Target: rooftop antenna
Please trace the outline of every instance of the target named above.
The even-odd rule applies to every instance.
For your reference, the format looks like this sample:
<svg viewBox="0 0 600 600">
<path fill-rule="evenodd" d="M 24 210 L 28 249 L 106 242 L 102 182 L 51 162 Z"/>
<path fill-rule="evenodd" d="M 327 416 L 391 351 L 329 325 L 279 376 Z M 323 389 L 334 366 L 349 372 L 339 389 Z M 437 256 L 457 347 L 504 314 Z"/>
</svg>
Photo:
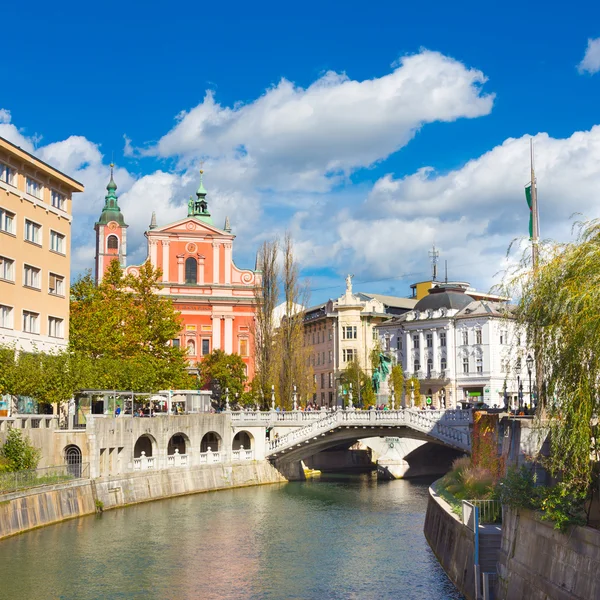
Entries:
<svg viewBox="0 0 600 600">
<path fill-rule="evenodd" d="M 429 251 L 429 256 L 431 260 L 432 266 L 432 281 L 436 281 L 437 279 L 437 265 L 439 257 L 439 251 L 436 250 L 435 244 L 433 244 L 433 247 L 431 251 Z"/>
<path fill-rule="evenodd" d="M 448 262 L 449 261 L 445 260 L 445 282 L 447 285 L 448 281 Z"/>
</svg>

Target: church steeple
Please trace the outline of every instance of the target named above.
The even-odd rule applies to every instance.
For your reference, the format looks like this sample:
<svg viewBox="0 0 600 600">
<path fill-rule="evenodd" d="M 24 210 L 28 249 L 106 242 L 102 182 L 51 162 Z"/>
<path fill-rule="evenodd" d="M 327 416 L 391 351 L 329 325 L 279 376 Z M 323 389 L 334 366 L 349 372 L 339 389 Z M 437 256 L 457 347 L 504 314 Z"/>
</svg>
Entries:
<svg viewBox="0 0 600 600">
<path fill-rule="evenodd" d="M 200 183 L 196 195 L 197 199 L 195 201 L 191 195 L 188 204 L 188 217 L 193 217 L 212 225 L 212 219 L 208 209 L 208 204 L 206 198 L 207 192 L 203 184 L 203 170 L 200 170 Z"/>
<path fill-rule="evenodd" d="M 106 188 L 108 193 L 105 197 L 105 202 L 101 216 L 98 222 L 100 224 L 106 224 L 111 221 L 115 221 L 120 225 L 125 225 L 123 216 L 118 205 L 118 199 L 116 194 L 117 186 L 114 180 L 113 170 L 115 165 L 111 162 L 110 167 L 111 169 L 110 180 Z"/>
</svg>

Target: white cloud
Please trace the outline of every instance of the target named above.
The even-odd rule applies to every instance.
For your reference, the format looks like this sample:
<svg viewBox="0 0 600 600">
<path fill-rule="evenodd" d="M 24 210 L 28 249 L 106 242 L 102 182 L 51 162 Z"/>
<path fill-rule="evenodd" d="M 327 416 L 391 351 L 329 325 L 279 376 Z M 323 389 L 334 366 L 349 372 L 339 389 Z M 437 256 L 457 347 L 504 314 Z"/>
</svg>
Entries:
<svg viewBox="0 0 600 600">
<path fill-rule="evenodd" d="M 418 54 L 404 57 L 390 74 L 368 80 L 356 81 L 343 74 L 328 72 L 304 90 L 284 78 L 253 102 L 231 108 L 218 105 L 212 92 L 207 93 L 202 103 L 189 111 L 180 113 L 176 126 L 145 153 L 164 157 L 179 156 L 183 165 L 194 163 L 201 157 L 236 164 L 243 170 L 246 184 L 279 191 L 329 191 L 355 169 L 373 164 L 405 146 L 423 124 L 438 121 L 453 121 L 459 118 L 473 118 L 488 114 L 492 108 L 494 95 L 482 93 L 481 86 L 487 80 L 481 71 L 466 68 L 462 63 L 435 52 L 423 51 Z"/>
<path fill-rule="evenodd" d="M 588 39 L 588 43 L 584 57 L 577 67 L 580 73 L 585 73 L 594 74 L 600 71 L 600 38 L 592 39 Z"/>
<path fill-rule="evenodd" d="M 34 152 L 34 145 L 33 140 L 26 137 L 12 122 L 11 112 L 6 109 L 0 109 L 0 136 L 6 139 L 17 146 L 30 153 Z"/>
<path fill-rule="evenodd" d="M 496 274 L 506 265 L 506 251 L 513 238 L 528 236 L 529 213 L 523 188 L 529 181 L 529 136 L 517 139 L 510 139 L 460 168 L 443 175 L 428 167 L 401 178 L 389 174 L 376 182 L 365 202 L 353 208 L 334 212 L 327 219 L 322 213 L 311 219 L 309 214 L 298 230 L 299 248 L 311 248 L 302 254 L 304 265 L 321 268 L 329 263 L 343 273 L 349 268 L 360 280 L 390 277 L 405 273 L 428 272 L 428 251 L 434 242 L 441 252 L 441 259 L 449 261 L 450 277 L 469 280 L 483 288 L 490 288 Z M 544 133 L 534 136 L 542 237 L 563 240 L 570 239 L 573 212 L 580 212 L 589 217 L 600 217 L 600 125 L 588 131 L 576 132 L 567 139 L 554 139 Z"/>
</svg>

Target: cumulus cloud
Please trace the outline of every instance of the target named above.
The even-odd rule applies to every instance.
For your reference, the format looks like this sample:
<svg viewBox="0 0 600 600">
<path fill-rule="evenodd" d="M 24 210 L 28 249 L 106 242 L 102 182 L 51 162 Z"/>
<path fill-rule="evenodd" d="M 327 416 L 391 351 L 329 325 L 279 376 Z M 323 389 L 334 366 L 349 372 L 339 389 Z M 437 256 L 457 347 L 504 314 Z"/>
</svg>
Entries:
<svg viewBox="0 0 600 600">
<path fill-rule="evenodd" d="M 350 264 L 358 278 L 383 278 L 410 272 L 427 271 L 427 252 L 434 243 L 449 263 L 451 277 L 470 280 L 483 288 L 490 288 L 496 274 L 507 265 L 506 250 L 513 239 L 528 236 L 529 213 L 523 189 L 529 180 L 529 135 L 518 139 L 511 138 L 460 168 L 441 175 L 431 168 L 425 168 L 401 178 L 388 174 L 377 181 L 364 202 L 353 208 L 335 212 L 329 218 L 307 219 L 298 230 L 302 237 L 302 247 L 311 246 L 311 251 L 302 255 L 306 264 L 315 267 L 332 264 L 340 270 Z M 580 212 L 589 218 L 600 215 L 600 125 L 588 131 L 576 132 L 567 139 L 555 139 L 544 133 L 534 136 L 542 237 L 563 240 L 569 239 L 573 213 Z"/>
<path fill-rule="evenodd" d="M 236 164 L 243 170 L 247 184 L 280 191 L 329 191 L 355 169 L 371 165 L 405 146 L 420 128 L 427 123 L 477 117 L 488 114 L 492 108 L 494 96 L 481 91 L 486 79 L 482 72 L 436 52 L 423 51 L 418 54 L 402 58 L 392 72 L 381 77 L 362 81 L 351 80 L 346 74 L 328 72 L 304 90 L 285 79 L 248 104 L 225 107 L 217 103 L 212 92 L 207 93 L 202 103 L 190 110 L 180 113 L 175 127 L 144 153 L 165 157 L 178 156 L 184 165 L 204 157 Z"/>
<path fill-rule="evenodd" d="M 12 116 L 10 111 L 6 109 L 0 109 L 0 136 L 3 137 L 12 143 L 20 147 L 31 154 L 34 150 L 34 141 L 23 134 L 12 122 Z"/>
<path fill-rule="evenodd" d="M 588 43 L 584 57 L 577 67 L 580 73 L 585 73 L 594 74 L 600 71 L 600 38 L 592 39 L 588 39 Z"/>
</svg>

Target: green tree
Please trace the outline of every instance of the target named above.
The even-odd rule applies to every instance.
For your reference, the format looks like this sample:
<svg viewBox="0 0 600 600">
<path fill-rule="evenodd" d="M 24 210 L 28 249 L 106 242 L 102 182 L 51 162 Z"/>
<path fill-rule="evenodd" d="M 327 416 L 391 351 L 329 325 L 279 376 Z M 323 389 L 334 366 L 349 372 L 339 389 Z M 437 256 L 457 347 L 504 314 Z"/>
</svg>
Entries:
<svg viewBox="0 0 600 600">
<path fill-rule="evenodd" d="M 345 393 L 344 397 L 347 402 L 350 391 L 352 389 L 353 405 L 365 407 L 376 405 L 376 396 L 373 388 L 371 379 L 367 373 L 363 370 L 358 361 L 354 360 L 347 363 L 345 368 L 340 375 L 340 382 Z"/>
<path fill-rule="evenodd" d="M 406 383 L 407 404 L 410 405 L 410 401 L 414 396 L 414 405 L 419 408 L 422 404 L 422 401 L 420 389 L 420 380 L 416 376 L 412 376 Z"/>
<path fill-rule="evenodd" d="M 583 506 L 589 490 L 599 486 L 594 466 L 600 459 L 600 433 L 597 416 L 600 412 L 600 220 L 576 222 L 577 237 L 575 241 L 562 244 L 548 241 L 541 244 L 537 269 L 527 252 L 505 279 L 503 293 L 520 298 L 514 314 L 518 325 L 524 330 L 538 369 L 537 378 L 544 383 L 539 390 L 543 411 L 538 411 L 543 430 L 550 432 L 550 455 L 543 461 L 553 477 L 558 480 L 556 492 L 548 501 L 556 522 L 561 522 L 560 511 L 562 505 L 565 514 L 575 506 Z"/>
<path fill-rule="evenodd" d="M 20 429 L 11 428 L 8 432 L 5 442 L 0 450 L 0 456 L 3 460 L 0 469 L 11 472 L 36 469 L 41 456 L 41 451 L 33 445 L 29 439 L 24 437 Z"/>
<path fill-rule="evenodd" d="M 405 378 L 401 364 L 396 364 L 391 368 L 390 377 L 390 381 L 393 387 L 394 400 L 396 408 L 400 408 L 404 403 L 404 395 L 403 391 Z"/>
<path fill-rule="evenodd" d="M 203 388 L 207 389 L 214 379 L 218 382 L 222 392 L 221 405 L 225 404 L 225 389 L 229 390 L 230 403 L 233 403 L 236 392 L 240 399 L 244 392 L 246 379 L 245 370 L 245 364 L 242 358 L 237 354 L 226 354 L 223 350 L 215 349 L 209 355 L 205 356 L 199 365 L 200 371 L 200 377 Z"/>
</svg>

